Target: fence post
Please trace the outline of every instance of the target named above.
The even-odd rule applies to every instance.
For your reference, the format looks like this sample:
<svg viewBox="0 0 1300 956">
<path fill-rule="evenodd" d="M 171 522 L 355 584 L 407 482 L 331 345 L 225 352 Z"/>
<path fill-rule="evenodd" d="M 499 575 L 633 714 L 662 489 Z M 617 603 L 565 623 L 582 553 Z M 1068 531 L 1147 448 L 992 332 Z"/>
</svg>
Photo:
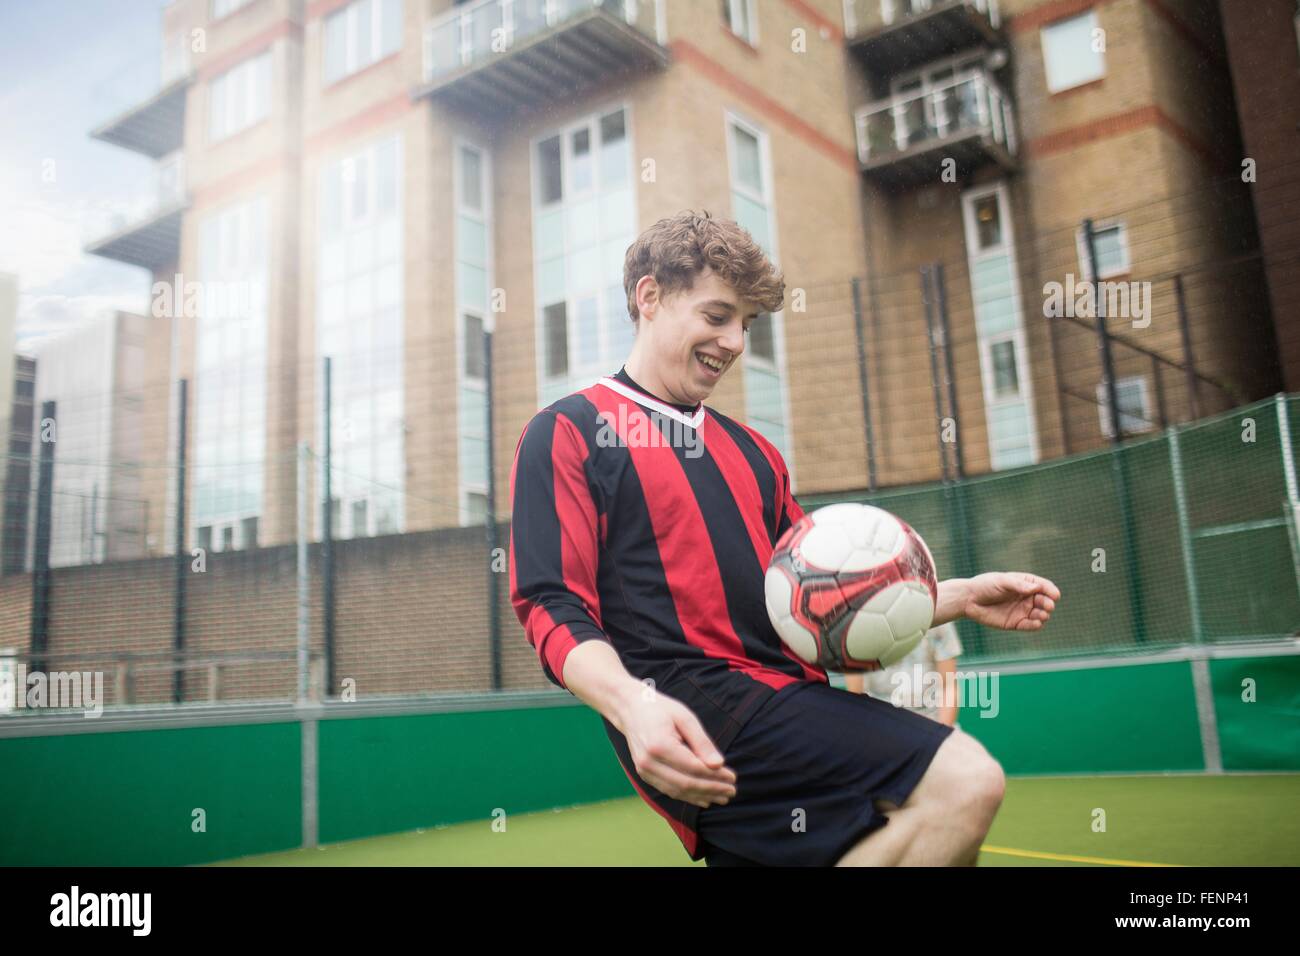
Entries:
<svg viewBox="0 0 1300 956">
<path fill-rule="evenodd" d="M 1297 480 L 1294 452 L 1291 439 L 1289 420 L 1289 410 L 1285 394 L 1279 393 L 1275 398 L 1283 471 L 1287 494 L 1285 505 L 1288 533 L 1292 546 L 1293 567 L 1298 591 L 1300 591 L 1300 523 L 1300 485 Z"/>
<path fill-rule="evenodd" d="M 1182 277 L 1181 274 L 1176 274 L 1173 281 L 1180 327 L 1181 340 L 1187 379 L 1191 415 L 1191 419 L 1196 421 L 1200 416 L 1198 378 L 1196 372 Z"/>
<path fill-rule="evenodd" d="M 181 379 L 178 384 L 178 427 L 176 496 L 177 506 L 175 527 L 173 649 L 177 659 L 184 653 L 185 644 L 186 593 L 188 577 L 188 562 L 185 545 L 186 505 L 187 379 Z M 179 704 L 184 700 L 184 671 L 177 666 L 173 671 L 173 702 Z"/>
<path fill-rule="evenodd" d="M 950 336 L 950 327 L 946 296 L 946 283 L 943 262 L 935 262 L 932 275 L 936 292 L 938 325 L 944 354 L 944 375 L 949 413 L 954 423 L 954 434 L 953 451 L 955 463 L 955 473 L 957 478 L 964 478 L 964 458 L 962 448 L 959 414 L 955 385 L 955 377 Z"/>
<path fill-rule="evenodd" d="M 47 671 L 44 655 L 48 650 L 48 631 L 50 588 L 50 568 L 49 564 L 52 515 L 53 478 L 55 443 L 57 439 L 56 402 L 46 401 L 42 404 L 41 421 L 37 423 L 36 436 L 40 441 L 36 521 L 33 556 L 32 585 L 33 589 L 30 628 L 30 652 L 32 671 Z M 46 424 L 47 420 L 54 430 L 46 441 Z"/>
<path fill-rule="evenodd" d="M 491 688 L 499 691 L 503 686 L 498 573 L 494 567 L 494 557 L 497 546 L 497 524 L 495 508 L 495 460 L 493 392 L 493 355 L 494 313 L 488 312 L 483 321 L 483 338 L 485 389 L 487 491 L 485 513 L 488 552 L 487 556 L 489 631 L 491 672 Z"/>
<path fill-rule="evenodd" d="M 308 512 L 308 443 L 300 440 L 297 447 L 297 632 L 298 701 L 303 703 L 308 699 L 309 681 L 309 660 L 310 595 L 307 538 Z"/>
<path fill-rule="evenodd" d="M 943 437 L 943 410 L 932 303 L 931 280 L 931 266 L 925 265 L 920 268 L 922 287 L 922 300 L 924 308 L 928 342 L 932 388 L 935 410 L 938 445 L 944 484 L 951 480 L 947 445 Z"/>
<path fill-rule="evenodd" d="M 324 455 L 322 464 L 323 500 L 321 557 L 322 561 L 322 620 L 325 658 L 322 697 L 332 695 L 335 684 L 335 609 L 332 504 L 332 357 L 325 356 L 323 369 Z"/>
<path fill-rule="evenodd" d="M 1180 443 L 1180 427 L 1175 425 L 1168 431 L 1171 470 L 1174 489 L 1177 520 L 1183 568 L 1187 583 L 1188 604 L 1190 609 L 1193 640 L 1198 645 L 1203 642 L 1203 628 L 1195 566 L 1194 543 L 1190 529 Z"/>
<path fill-rule="evenodd" d="M 1112 428 L 1112 444 L 1119 445 L 1123 439 L 1112 355 L 1106 321 L 1105 298 L 1102 292 L 1096 249 L 1093 221 L 1089 218 L 1084 220 L 1083 224 L 1094 293 L 1094 310 L 1099 349 L 1109 408 L 1109 417 Z"/>
<path fill-rule="evenodd" d="M 875 492 L 877 484 L 874 433 L 872 420 L 863 323 L 860 280 L 857 276 L 851 280 L 852 301 L 862 410 L 865 426 L 867 478 L 868 491 Z"/>
</svg>

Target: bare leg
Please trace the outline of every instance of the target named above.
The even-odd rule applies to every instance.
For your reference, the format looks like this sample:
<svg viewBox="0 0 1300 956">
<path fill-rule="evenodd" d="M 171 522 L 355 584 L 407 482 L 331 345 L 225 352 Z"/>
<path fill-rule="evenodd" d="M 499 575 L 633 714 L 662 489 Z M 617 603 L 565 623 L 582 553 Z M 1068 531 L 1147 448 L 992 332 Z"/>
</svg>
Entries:
<svg viewBox="0 0 1300 956">
<path fill-rule="evenodd" d="M 939 865 L 975 865 L 981 845 L 1003 798 L 1005 779 L 1000 766 L 974 738 L 957 729 L 943 742 L 919 784 L 900 809 L 880 805 L 890 823 L 870 834 L 844 855 L 837 866 Z"/>
</svg>

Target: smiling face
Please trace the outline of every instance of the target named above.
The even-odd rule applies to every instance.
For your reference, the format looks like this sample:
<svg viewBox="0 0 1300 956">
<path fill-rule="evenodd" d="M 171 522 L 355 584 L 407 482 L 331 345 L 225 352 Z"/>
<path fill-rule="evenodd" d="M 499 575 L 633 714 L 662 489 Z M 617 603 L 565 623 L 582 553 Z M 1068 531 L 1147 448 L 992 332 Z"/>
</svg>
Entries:
<svg viewBox="0 0 1300 956">
<path fill-rule="evenodd" d="M 645 389 L 672 403 L 693 405 L 707 399 L 723 375 L 739 359 L 745 348 L 745 334 L 758 313 L 754 303 L 741 299 L 734 289 L 706 267 L 696 278 L 692 288 L 662 298 L 654 277 L 646 276 L 639 280 L 635 294 L 641 318 L 633 351 L 626 364 L 628 374 Z"/>
</svg>

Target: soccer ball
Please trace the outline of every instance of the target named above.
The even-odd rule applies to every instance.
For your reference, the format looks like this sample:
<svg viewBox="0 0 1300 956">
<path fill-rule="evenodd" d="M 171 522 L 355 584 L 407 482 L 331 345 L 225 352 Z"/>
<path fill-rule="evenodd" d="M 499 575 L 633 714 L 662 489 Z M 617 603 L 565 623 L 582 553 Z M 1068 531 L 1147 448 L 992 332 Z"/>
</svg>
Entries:
<svg viewBox="0 0 1300 956">
<path fill-rule="evenodd" d="M 765 577 L 765 602 L 773 626 L 786 645 L 802 660 L 834 672 L 878 670 L 900 660 L 915 648 L 930 627 L 937 599 L 937 581 L 933 558 L 921 537 L 901 519 L 879 508 L 852 502 L 826 506 L 804 516 L 778 540 Z"/>
</svg>

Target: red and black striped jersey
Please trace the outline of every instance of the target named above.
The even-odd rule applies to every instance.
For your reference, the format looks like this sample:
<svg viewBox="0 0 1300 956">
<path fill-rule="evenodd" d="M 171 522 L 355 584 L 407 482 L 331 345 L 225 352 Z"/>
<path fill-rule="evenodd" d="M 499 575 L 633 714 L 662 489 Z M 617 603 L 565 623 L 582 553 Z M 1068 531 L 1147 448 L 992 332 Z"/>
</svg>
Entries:
<svg viewBox="0 0 1300 956">
<path fill-rule="evenodd" d="M 637 386 L 624 371 L 553 403 L 531 419 L 518 444 L 511 476 L 512 514 L 510 571 L 512 603 L 548 678 L 561 687 L 566 656 L 583 640 L 605 640 L 615 648 L 627 672 L 691 708 L 720 750 L 727 746 L 762 702 L 786 685 L 799 680 L 828 681 L 824 670 L 800 661 L 779 639 L 766 612 L 763 583 L 775 542 L 803 513 L 791 494 L 788 470 L 778 450 L 758 432 L 702 404 L 693 410 L 663 402 Z M 624 735 L 606 720 L 605 726 L 623 768 L 640 795 L 669 822 L 694 860 L 703 856 L 694 829 L 699 807 L 669 798 L 637 776 Z"/>
</svg>

